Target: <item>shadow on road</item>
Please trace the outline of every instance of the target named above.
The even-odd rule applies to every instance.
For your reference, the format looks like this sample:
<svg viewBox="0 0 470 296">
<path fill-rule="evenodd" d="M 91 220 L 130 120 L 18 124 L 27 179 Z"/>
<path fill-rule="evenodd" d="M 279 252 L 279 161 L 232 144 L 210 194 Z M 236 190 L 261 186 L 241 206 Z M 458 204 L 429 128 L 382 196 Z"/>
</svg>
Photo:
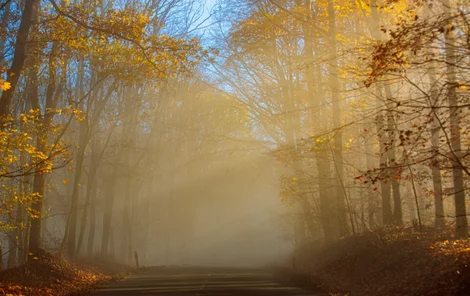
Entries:
<svg viewBox="0 0 470 296">
<path fill-rule="evenodd" d="M 277 271 L 273 273 L 269 270 L 255 269 L 196 267 L 152 267 L 140 269 L 136 275 L 119 283 L 100 289 L 91 295 L 96 296 L 109 296 L 114 295 L 118 296 L 145 295 L 215 295 L 219 296 L 232 295 L 259 296 L 276 296 L 289 295 L 296 296 L 327 295 L 306 278 L 283 271 Z"/>
</svg>

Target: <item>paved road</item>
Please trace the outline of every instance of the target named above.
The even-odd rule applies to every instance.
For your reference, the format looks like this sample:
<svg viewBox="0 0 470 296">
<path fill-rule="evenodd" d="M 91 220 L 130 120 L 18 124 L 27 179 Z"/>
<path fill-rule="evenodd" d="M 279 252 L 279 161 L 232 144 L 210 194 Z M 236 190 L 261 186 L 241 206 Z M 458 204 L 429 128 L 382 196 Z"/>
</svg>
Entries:
<svg viewBox="0 0 470 296">
<path fill-rule="evenodd" d="M 276 281 L 270 272 L 264 270 L 224 268 L 161 268 L 150 268 L 139 271 L 136 275 L 116 284 L 101 289 L 90 295 L 93 296 L 129 296 L 134 295 L 138 296 L 147 295 L 198 295 L 223 296 L 230 295 L 253 296 L 302 296 L 325 295 L 317 290 L 309 292 L 298 288 L 291 287 L 290 281 L 285 282 L 283 279 L 282 284 Z"/>
</svg>

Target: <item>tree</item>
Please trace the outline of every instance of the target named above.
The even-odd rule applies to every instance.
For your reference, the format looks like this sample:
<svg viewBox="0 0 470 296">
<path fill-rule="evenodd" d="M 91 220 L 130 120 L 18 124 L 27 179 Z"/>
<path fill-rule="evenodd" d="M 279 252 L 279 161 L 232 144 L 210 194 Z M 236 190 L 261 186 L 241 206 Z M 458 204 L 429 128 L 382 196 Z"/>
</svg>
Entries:
<svg viewBox="0 0 470 296">
<path fill-rule="evenodd" d="M 0 116 L 5 117 L 9 114 L 10 110 L 9 110 L 12 98 L 23 70 L 24 65 L 26 58 L 26 48 L 31 26 L 33 25 L 34 17 L 33 13 L 36 5 L 39 5 L 37 0 L 27 0 L 25 2 L 20 24 L 16 38 L 14 54 L 12 61 L 11 66 L 7 72 L 7 76 L 9 77 L 9 81 L 8 87 L 2 87 L 3 91 L 0 100 Z"/>
</svg>

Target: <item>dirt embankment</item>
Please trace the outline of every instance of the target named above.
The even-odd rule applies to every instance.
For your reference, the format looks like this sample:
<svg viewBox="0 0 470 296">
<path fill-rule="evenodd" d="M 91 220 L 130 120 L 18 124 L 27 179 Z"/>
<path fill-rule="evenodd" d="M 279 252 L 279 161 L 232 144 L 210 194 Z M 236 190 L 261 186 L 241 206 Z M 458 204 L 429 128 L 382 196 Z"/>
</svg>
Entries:
<svg viewBox="0 0 470 296">
<path fill-rule="evenodd" d="M 437 296 L 452 295 L 470 295 L 470 240 L 451 240 L 449 232 L 436 232 L 428 229 L 423 235 L 410 229 L 397 228 L 366 233 L 358 236 L 346 238 L 332 245 L 325 247 L 318 243 L 312 243 L 304 246 L 296 251 L 297 271 L 308 275 L 325 290 L 338 295 L 407 295 L 420 296 L 433 295 Z"/>
<path fill-rule="evenodd" d="M 130 272 L 130 268 L 125 266 L 109 262 L 91 261 L 82 261 L 75 263 L 70 263 L 62 259 L 59 259 L 49 254 L 46 254 L 40 258 L 34 257 L 31 262 L 11 269 L 4 270 L 0 272 L 0 295 L 22 296 L 42 296 L 51 295 L 58 296 L 85 295 L 89 292 L 100 286 L 120 279 L 124 277 Z"/>
</svg>

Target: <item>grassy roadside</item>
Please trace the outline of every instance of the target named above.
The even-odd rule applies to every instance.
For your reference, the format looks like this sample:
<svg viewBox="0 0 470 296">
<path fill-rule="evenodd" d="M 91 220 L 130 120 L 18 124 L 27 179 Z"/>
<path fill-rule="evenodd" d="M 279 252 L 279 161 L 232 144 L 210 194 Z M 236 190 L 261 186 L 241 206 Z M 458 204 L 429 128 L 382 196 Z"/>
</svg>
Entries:
<svg viewBox="0 0 470 296">
<path fill-rule="evenodd" d="M 31 263 L 26 264 L 10 269 L 4 270 L 0 272 L 0 295 L 6 295 L 17 296 L 21 295 L 28 296 L 45 296 L 49 295 L 58 296 L 74 296 L 85 295 L 99 287 L 120 280 L 129 275 L 132 270 L 129 267 L 110 262 L 94 261 L 80 261 L 75 263 L 71 263 L 48 254 Z"/>
<path fill-rule="evenodd" d="M 296 272 L 306 275 L 323 290 L 328 291 L 334 295 L 358 295 L 362 296 L 373 295 L 410 295 L 414 296 L 439 295 L 470 295 L 470 240 L 449 240 L 451 230 L 437 232 L 431 229 L 426 229 L 422 235 L 409 228 L 393 228 L 395 229 L 380 230 L 346 238 L 332 245 L 325 247 L 313 243 L 299 248 L 296 252 L 298 267 Z"/>
</svg>

